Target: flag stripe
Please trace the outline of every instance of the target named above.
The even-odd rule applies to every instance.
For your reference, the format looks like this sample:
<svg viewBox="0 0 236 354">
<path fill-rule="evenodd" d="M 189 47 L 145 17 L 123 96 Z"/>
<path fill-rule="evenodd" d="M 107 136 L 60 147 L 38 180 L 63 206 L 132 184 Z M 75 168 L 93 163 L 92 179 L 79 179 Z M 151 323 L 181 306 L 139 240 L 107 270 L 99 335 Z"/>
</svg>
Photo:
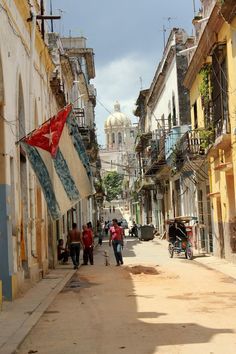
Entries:
<svg viewBox="0 0 236 354">
<path fill-rule="evenodd" d="M 90 162 L 88 156 L 83 142 L 79 131 L 78 125 L 75 118 L 72 113 L 71 113 L 68 118 L 66 122 L 66 123 L 68 127 L 69 133 L 72 139 L 72 141 L 77 152 L 83 164 L 86 169 L 88 175 L 90 178 L 92 174 L 90 166 Z"/>
<path fill-rule="evenodd" d="M 61 212 L 55 195 L 53 186 L 50 177 L 48 170 L 38 151 L 35 147 L 29 145 L 23 142 L 20 143 L 27 154 L 27 155 L 33 169 L 41 185 L 50 213 L 53 219 L 59 219 L 61 216 Z"/>
<path fill-rule="evenodd" d="M 60 141 L 59 147 L 63 156 L 66 161 L 71 175 L 73 179 L 80 194 L 81 198 L 85 198 L 92 194 L 92 185 L 86 169 L 83 164 L 82 159 L 75 148 L 67 125 L 65 125 Z"/>
<path fill-rule="evenodd" d="M 60 149 L 58 149 L 56 157 L 53 160 L 55 169 L 63 186 L 64 189 L 68 196 L 71 201 L 77 201 L 80 197 L 80 195 L 75 183 L 71 175 L 66 161 L 64 158 Z"/>
</svg>

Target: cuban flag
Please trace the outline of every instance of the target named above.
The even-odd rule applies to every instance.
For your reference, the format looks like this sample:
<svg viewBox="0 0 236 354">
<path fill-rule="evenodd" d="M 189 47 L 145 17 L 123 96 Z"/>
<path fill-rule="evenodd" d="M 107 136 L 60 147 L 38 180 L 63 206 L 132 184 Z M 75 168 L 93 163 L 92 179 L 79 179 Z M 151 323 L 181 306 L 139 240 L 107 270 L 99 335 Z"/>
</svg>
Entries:
<svg viewBox="0 0 236 354">
<path fill-rule="evenodd" d="M 36 175 L 43 191 L 47 205 L 51 215 L 52 219 L 57 220 L 82 198 L 86 198 L 93 193 L 92 182 L 92 175 L 89 160 L 82 140 L 79 131 L 77 122 L 72 110 L 72 105 L 68 105 L 55 116 L 50 119 L 37 129 L 20 141 L 21 146 L 25 152 Z"/>
</svg>

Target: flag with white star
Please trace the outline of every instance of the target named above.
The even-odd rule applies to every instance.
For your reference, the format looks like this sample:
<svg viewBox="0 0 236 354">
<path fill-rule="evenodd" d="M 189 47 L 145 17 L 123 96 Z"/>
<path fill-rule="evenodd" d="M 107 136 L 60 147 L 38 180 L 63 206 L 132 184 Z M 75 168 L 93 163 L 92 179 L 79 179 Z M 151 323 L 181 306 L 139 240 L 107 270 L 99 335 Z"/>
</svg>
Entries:
<svg viewBox="0 0 236 354">
<path fill-rule="evenodd" d="M 91 171 L 88 157 L 80 135 L 78 125 L 72 111 L 72 106 L 68 105 L 55 116 L 50 119 L 37 129 L 20 141 L 20 143 L 28 158 L 41 186 L 51 215 L 53 219 L 57 220 L 82 198 L 86 198 L 92 194 Z"/>
</svg>

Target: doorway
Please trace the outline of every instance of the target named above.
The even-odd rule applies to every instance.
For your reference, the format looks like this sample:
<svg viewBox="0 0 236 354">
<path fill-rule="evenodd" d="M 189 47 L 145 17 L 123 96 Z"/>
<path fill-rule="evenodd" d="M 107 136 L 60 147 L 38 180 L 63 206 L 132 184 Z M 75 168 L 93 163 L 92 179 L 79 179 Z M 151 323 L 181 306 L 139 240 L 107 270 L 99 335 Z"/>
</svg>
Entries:
<svg viewBox="0 0 236 354">
<path fill-rule="evenodd" d="M 224 240 L 223 223 L 222 213 L 221 202 L 221 198 L 217 198 L 217 217 L 218 223 L 219 241 L 219 245 L 220 251 L 219 249 L 220 258 L 225 258 L 225 249 Z"/>
</svg>

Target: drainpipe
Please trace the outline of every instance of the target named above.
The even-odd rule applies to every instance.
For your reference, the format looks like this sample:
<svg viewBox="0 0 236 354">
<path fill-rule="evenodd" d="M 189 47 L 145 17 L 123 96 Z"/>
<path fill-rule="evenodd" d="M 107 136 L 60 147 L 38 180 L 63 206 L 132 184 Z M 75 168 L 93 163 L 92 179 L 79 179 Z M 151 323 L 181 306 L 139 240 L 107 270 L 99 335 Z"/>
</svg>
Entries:
<svg viewBox="0 0 236 354">
<path fill-rule="evenodd" d="M 29 80 L 29 123 L 28 128 L 30 133 L 34 128 L 34 89 L 33 91 L 34 86 L 34 82 L 33 78 L 34 68 L 35 46 L 36 22 L 36 14 L 32 8 L 31 34 L 30 43 L 30 57 Z M 35 217 L 36 213 L 35 212 L 35 177 L 32 169 L 30 166 L 29 173 L 29 183 L 30 205 L 30 220 L 31 242 L 31 256 L 37 259 L 36 250 L 36 236 Z"/>
</svg>

